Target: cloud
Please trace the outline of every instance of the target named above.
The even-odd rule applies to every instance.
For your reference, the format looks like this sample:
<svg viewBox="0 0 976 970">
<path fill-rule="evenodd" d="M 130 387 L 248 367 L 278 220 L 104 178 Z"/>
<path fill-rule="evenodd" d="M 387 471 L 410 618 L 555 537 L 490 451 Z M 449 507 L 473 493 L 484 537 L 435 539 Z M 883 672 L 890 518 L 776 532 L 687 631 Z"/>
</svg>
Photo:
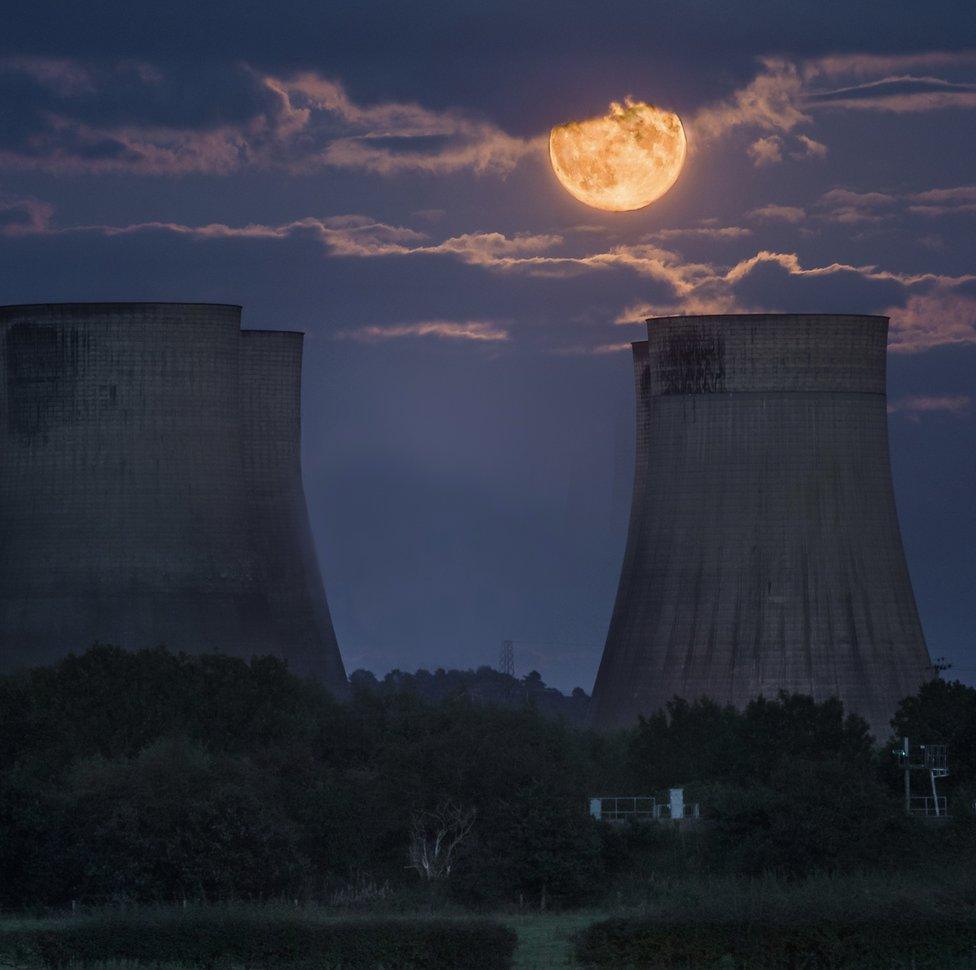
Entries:
<svg viewBox="0 0 976 970">
<path fill-rule="evenodd" d="M 976 185 L 968 185 L 945 188 L 932 189 L 912 194 L 906 197 L 908 204 L 908 211 L 914 214 L 930 217 L 934 217 L 952 214 L 976 212 Z"/>
<path fill-rule="evenodd" d="M 665 299 L 657 302 L 638 301 L 625 306 L 612 321 L 617 325 L 643 325 L 649 318 L 678 315 L 705 315 L 749 312 L 760 312 L 761 308 L 749 307 L 743 304 L 730 292 L 708 292 L 708 287 L 703 287 L 701 291 L 688 296 L 679 301 Z"/>
<path fill-rule="evenodd" d="M 52 235 L 94 233 L 110 237 L 155 232 L 166 232 L 202 240 L 229 239 L 279 240 L 305 235 L 317 239 L 334 257 L 368 258 L 399 256 L 451 256 L 466 264 L 502 270 L 508 268 L 537 269 L 544 273 L 548 264 L 560 265 L 573 261 L 555 257 L 536 256 L 549 251 L 563 241 L 559 235 L 518 233 L 511 237 L 497 232 L 465 233 L 433 243 L 427 234 L 408 227 L 387 224 L 364 215 L 351 214 L 329 217 L 307 217 L 276 225 L 254 224 L 235 226 L 219 223 L 192 225 L 169 222 L 149 222 L 115 226 L 94 224 L 59 228 L 48 226 L 40 228 L 36 232 Z"/>
<path fill-rule="evenodd" d="M 752 230 L 745 227 L 728 226 L 724 227 L 708 226 L 698 226 L 700 227 L 676 228 L 667 228 L 658 230 L 648 235 L 647 239 L 658 238 L 664 239 L 679 238 L 698 238 L 716 240 L 727 240 L 743 238 L 752 234 Z"/>
<path fill-rule="evenodd" d="M 788 132 L 812 119 L 798 106 L 802 98 L 804 81 L 797 64 L 778 58 L 761 59 L 762 70 L 748 85 L 736 91 L 727 99 L 702 109 L 691 118 L 689 126 L 695 139 L 705 142 L 712 141 L 740 128 L 756 129 L 769 132 Z"/>
<path fill-rule="evenodd" d="M 49 90 L 61 97 L 68 98 L 94 94 L 97 89 L 93 74 L 87 67 L 71 59 L 28 56 L 9 56 L 0 58 L 0 73 L 26 76 L 40 86 Z"/>
<path fill-rule="evenodd" d="M 28 196 L 17 196 L 0 193 L 0 235 L 8 236 L 41 234 L 50 230 L 54 211 L 54 205 Z"/>
<path fill-rule="evenodd" d="M 776 136 L 768 136 L 755 140 L 746 151 L 756 167 L 764 167 L 782 162 L 782 150 L 783 144 L 782 139 Z"/>
<path fill-rule="evenodd" d="M 822 194 L 813 206 L 815 217 L 827 221 L 852 224 L 857 223 L 879 223 L 899 216 L 910 215 L 932 218 L 976 212 L 976 184 L 928 189 L 923 191 L 894 193 L 874 191 L 861 192 L 842 187 L 836 187 Z M 769 206 L 750 211 L 749 216 L 771 219 L 780 206 Z"/>
<path fill-rule="evenodd" d="M 913 113 L 958 109 L 969 110 L 976 107 L 976 51 L 953 52 L 933 51 L 910 55 L 881 56 L 860 54 L 838 55 L 795 61 L 779 57 L 760 58 L 760 70 L 748 83 L 720 101 L 699 110 L 689 120 L 690 140 L 703 146 L 741 130 L 752 134 L 748 151 L 757 167 L 781 162 L 784 151 L 794 160 L 821 158 L 828 154 L 828 146 L 798 129 L 815 124 L 818 112 L 869 111 L 892 113 Z M 945 76 L 912 72 L 941 70 Z"/>
<path fill-rule="evenodd" d="M 350 339 L 362 342 L 371 343 L 406 338 L 430 337 L 455 341 L 464 341 L 482 343 L 506 342 L 511 338 L 508 330 L 493 321 L 475 320 L 456 321 L 440 320 L 433 320 L 414 323 L 385 326 L 370 325 L 351 330 L 341 331 L 335 335 L 340 339 Z"/>
<path fill-rule="evenodd" d="M 594 345 L 586 344 L 575 344 L 553 348 L 552 353 L 559 356 L 579 357 L 590 356 L 605 356 L 632 351 L 632 342 L 628 341 L 621 342 L 603 343 Z"/>
<path fill-rule="evenodd" d="M 806 265 L 797 253 L 764 249 L 730 264 L 689 260 L 679 252 L 648 242 L 590 249 L 591 233 L 569 240 L 555 233 L 467 232 L 438 240 L 411 227 L 388 224 L 361 214 L 307 217 L 280 224 L 229 225 L 218 223 L 198 225 L 158 222 L 111 225 L 56 226 L 50 206 L 35 199 L 12 198 L 0 202 L 0 211 L 12 214 L 4 234 L 47 236 L 95 234 L 110 238 L 149 233 L 170 233 L 201 242 L 236 240 L 270 242 L 305 237 L 322 246 L 328 257 L 350 259 L 448 259 L 489 272 L 564 279 L 587 274 L 625 273 L 652 284 L 657 297 L 627 306 L 616 315 L 616 323 L 636 323 L 649 316 L 744 312 L 828 311 L 885 312 L 891 319 L 890 341 L 893 352 L 913 353 L 939 346 L 976 343 L 976 273 L 955 276 L 926 272 L 894 272 L 876 266 L 837 262 Z M 483 341 L 507 340 L 508 329 L 494 322 L 476 319 L 457 321 L 436 320 L 349 331 L 349 339 L 378 340 L 414 336 Z M 870 210 L 890 205 L 891 196 L 837 189 L 825 194 L 826 203 L 845 208 Z"/>
<path fill-rule="evenodd" d="M 825 144 L 821 143 L 806 135 L 800 134 L 796 139 L 800 146 L 799 150 L 791 152 L 791 156 L 795 159 L 816 158 L 824 158 L 828 153 L 828 148 Z"/>
<path fill-rule="evenodd" d="M 973 401 L 968 395 L 955 395 L 953 396 L 910 396 L 889 401 L 887 408 L 888 414 L 903 413 L 913 417 L 926 413 L 941 412 L 959 416 L 969 412 Z"/>
<path fill-rule="evenodd" d="M 860 296 L 850 312 L 882 312 L 891 318 L 889 341 L 892 352 L 911 353 L 951 344 L 976 344 L 976 299 L 966 290 L 976 279 L 973 275 L 949 277 L 932 274 L 899 274 L 873 267 L 836 263 L 818 266 L 804 266 L 797 254 L 764 250 L 725 269 L 715 267 L 712 276 L 701 276 L 676 299 L 638 302 L 627 306 L 619 312 L 614 322 L 620 324 L 642 323 L 647 317 L 680 314 L 703 314 L 747 312 L 789 312 L 796 309 L 796 286 L 774 287 L 770 279 L 756 289 L 762 271 L 773 268 L 785 283 L 804 281 L 807 286 L 835 286 L 835 280 L 849 290 L 851 283 L 858 283 Z M 880 302 L 890 293 L 901 294 L 903 303 Z M 823 305 L 823 297 L 814 294 L 815 306 Z"/>
<path fill-rule="evenodd" d="M 862 193 L 842 188 L 835 188 L 821 195 L 820 203 L 829 206 L 845 206 L 861 208 L 874 208 L 891 205 L 895 202 L 895 196 L 879 192 L 868 192 Z"/>
<path fill-rule="evenodd" d="M 776 204 L 769 204 L 750 211 L 747 215 L 757 220 L 769 222 L 780 221 L 792 224 L 796 224 L 806 219 L 806 213 L 803 208 Z"/>
<path fill-rule="evenodd" d="M 747 153 L 755 166 L 760 168 L 783 162 L 783 153 L 787 143 L 786 139 L 777 135 L 769 135 L 757 139 L 748 146 Z M 828 146 L 805 135 L 799 135 L 789 143 L 795 146 L 786 153 L 794 160 L 802 160 L 825 157 L 828 153 Z"/>
<path fill-rule="evenodd" d="M 178 83 L 153 65 L 130 61 L 94 65 L 69 58 L 21 57 L 0 58 L 0 74 L 28 79 L 54 100 L 35 111 L 27 126 L 13 125 L 0 148 L 0 167 L 33 171 L 174 176 L 195 173 L 226 175 L 250 169 L 280 169 L 302 173 L 337 168 L 390 176 L 406 173 L 438 175 L 466 172 L 504 177 L 527 159 L 545 160 L 546 132 L 527 138 L 510 134 L 487 119 L 452 109 L 433 109 L 408 101 L 356 102 L 339 81 L 309 70 L 283 76 L 244 65 L 225 69 L 220 78 Z M 757 75 L 725 98 L 690 114 L 687 127 L 691 143 L 699 148 L 740 130 L 749 135 L 749 152 L 757 166 L 825 157 L 829 147 L 810 133 L 820 111 L 916 112 L 976 107 L 976 53 L 931 52 L 905 56 L 841 55 L 803 60 L 769 57 L 760 60 Z M 153 98 L 127 96 L 145 87 L 153 87 Z"/>
<path fill-rule="evenodd" d="M 971 68 L 976 66 L 976 50 L 949 51 L 933 50 L 909 54 L 848 53 L 823 56 L 806 62 L 804 66 L 804 75 L 808 78 L 822 78 L 830 80 L 885 76 L 900 72 L 956 68 Z"/>
<path fill-rule="evenodd" d="M 764 167 L 782 162 L 785 143 L 784 137 L 776 135 L 768 135 L 755 140 L 747 149 L 747 153 L 756 167 Z M 797 160 L 826 157 L 828 150 L 826 145 L 802 134 L 792 140 L 794 148 L 788 152 L 790 158 Z"/>
<path fill-rule="evenodd" d="M 896 204 L 897 200 L 894 196 L 879 192 L 869 192 L 861 193 L 843 188 L 835 188 L 823 194 L 817 202 L 820 217 L 830 221 L 850 224 L 854 223 L 881 222 L 892 214 L 889 210 Z"/>
<path fill-rule="evenodd" d="M 940 346 L 976 344 L 976 297 L 942 283 L 928 292 L 910 295 L 902 306 L 890 306 L 885 312 L 890 318 L 889 348 L 894 352 L 915 353 Z"/>
<path fill-rule="evenodd" d="M 813 92 L 806 95 L 806 103 L 817 107 L 850 110 L 864 110 L 897 113 L 913 113 L 954 108 L 970 109 L 976 107 L 976 84 L 966 83 L 954 83 L 934 77 L 892 76 L 862 84 L 828 91 Z"/>
<path fill-rule="evenodd" d="M 452 110 L 433 110 L 408 102 L 357 103 L 339 82 L 309 71 L 282 77 L 241 66 L 228 83 L 237 99 L 249 99 L 249 110 L 241 117 L 212 120 L 205 124 L 152 124 L 137 116 L 109 123 L 97 111 L 79 112 L 64 96 L 85 94 L 97 106 L 121 86 L 119 76 L 106 80 L 78 61 L 10 57 L 0 63 L 0 70 L 26 76 L 63 97 L 61 101 L 38 113 L 27 137 L 0 145 L 0 166 L 10 169 L 78 173 L 174 176 L 196 173 L 226 175 L 249 169 L 283 169 L 299 173 L 339 167 L 390 176 L 406 172 L 445 174 L 462 171 L 505 176 L 529 156 L 544 157 L 544 138 L 513 137 L 489 121 Z M 137 84 L 159 84 L 164 77 L 151 66 L 124 62 L 115 68 Z M 176 105 L 196 92 L 167 92 Z"/>
</svg>

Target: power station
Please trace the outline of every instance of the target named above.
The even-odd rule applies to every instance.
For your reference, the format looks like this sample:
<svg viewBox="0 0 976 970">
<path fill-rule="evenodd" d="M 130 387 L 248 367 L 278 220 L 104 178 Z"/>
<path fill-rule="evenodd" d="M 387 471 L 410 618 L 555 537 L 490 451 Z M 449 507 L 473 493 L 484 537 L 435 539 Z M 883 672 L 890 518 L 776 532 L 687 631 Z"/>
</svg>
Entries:
<svg viewBox="0 0 976 970">
<path fill-rule="evenodd" d="M 336 692 L 347 685 L 310 530 L 302 481 L 300 446 L 302 333 L 241 329 L 241 307 L 228 305 L 148 303 L 81 303 L 0 307 L 0 350 L 5 386 L 0 402 L 0 666 L 6 670 L 50 662 L 99 642 L 135 648 L 160 644 L 189 652 L 215 651 L 243 657 L 271 654 L 286 660 L 294 673 L 316 676 Z"/>
<path fill-rule="evenodd" d="M 898 703 L 932 675 L 901 541 L 890 472 L 886 404 L 887 318 L 878 316 L 750 314 L 653 318 L 648 321 L 648 340 L 633 345 L 637 398 L 637 458 L 629 533 L 615 606 L 593 696 L 595 726 L 605 729 L 625 726 L 660 709 L 676 695 L 692 701 L 704 696 L 741 707 L 760 694 L 773 698 L 781 690 L 810 694 L 819 701 L 836 695 L 883 739 Z"/>
</svg>

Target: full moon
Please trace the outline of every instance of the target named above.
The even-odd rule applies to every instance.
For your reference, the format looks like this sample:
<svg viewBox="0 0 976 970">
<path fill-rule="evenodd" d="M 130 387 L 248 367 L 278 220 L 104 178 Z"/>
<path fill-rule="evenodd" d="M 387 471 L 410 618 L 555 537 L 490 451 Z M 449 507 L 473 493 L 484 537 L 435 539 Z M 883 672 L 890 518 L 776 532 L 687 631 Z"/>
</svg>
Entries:
<svg viewBox="0 0 976 970">
<path fill-rule="evenodd" d="M 549 142 L 551 164 L 558 179 L 565 189 L 578 200 L 590 206 L 607 211 L 626 211 L 642 208 L 664 195 L 676 182 L 685 161 L 687 145 L 683 126 L 677 114 L 629 98 L 622 104 L 613 102 L 606 116 L 571 122 L 554 127 L 551 131 Z"/>
</svg>

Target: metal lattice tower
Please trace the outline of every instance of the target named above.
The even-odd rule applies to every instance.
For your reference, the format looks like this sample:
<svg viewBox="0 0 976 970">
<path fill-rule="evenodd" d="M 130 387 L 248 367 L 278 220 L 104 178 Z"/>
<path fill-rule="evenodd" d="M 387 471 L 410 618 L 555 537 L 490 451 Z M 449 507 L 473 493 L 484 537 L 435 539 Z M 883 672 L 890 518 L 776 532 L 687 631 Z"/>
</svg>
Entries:
<svg viewBox="0 0 976 970">
<path fill-rule="evenodd" d="M 510 640 L 503 640 L 501 646 L 500 652 L 499 667 L 500 672 L 508 675 L 514 677 L 515 673 L 514 656 L 514 641 Z"/>
</svg>

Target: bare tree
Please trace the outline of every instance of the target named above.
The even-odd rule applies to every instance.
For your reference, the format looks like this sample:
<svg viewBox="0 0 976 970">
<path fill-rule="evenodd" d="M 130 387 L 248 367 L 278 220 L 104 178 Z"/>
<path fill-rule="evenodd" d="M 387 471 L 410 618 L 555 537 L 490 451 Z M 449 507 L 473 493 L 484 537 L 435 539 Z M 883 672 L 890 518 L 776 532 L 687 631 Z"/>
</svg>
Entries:
<svg viewBox="0 0 976 970">
<path fill-rule="evenodd" d="M 475 808 L 465 809 L 451 801 L 444 801 L 433 811 L 418 813 L 413 816 L 409 851 L 410 867 L 416 869 L 423 879 L 432 881 L 446 877 L 451 871 L 456 850 L 471 831 L 476 813 Z"/>
</svg>

